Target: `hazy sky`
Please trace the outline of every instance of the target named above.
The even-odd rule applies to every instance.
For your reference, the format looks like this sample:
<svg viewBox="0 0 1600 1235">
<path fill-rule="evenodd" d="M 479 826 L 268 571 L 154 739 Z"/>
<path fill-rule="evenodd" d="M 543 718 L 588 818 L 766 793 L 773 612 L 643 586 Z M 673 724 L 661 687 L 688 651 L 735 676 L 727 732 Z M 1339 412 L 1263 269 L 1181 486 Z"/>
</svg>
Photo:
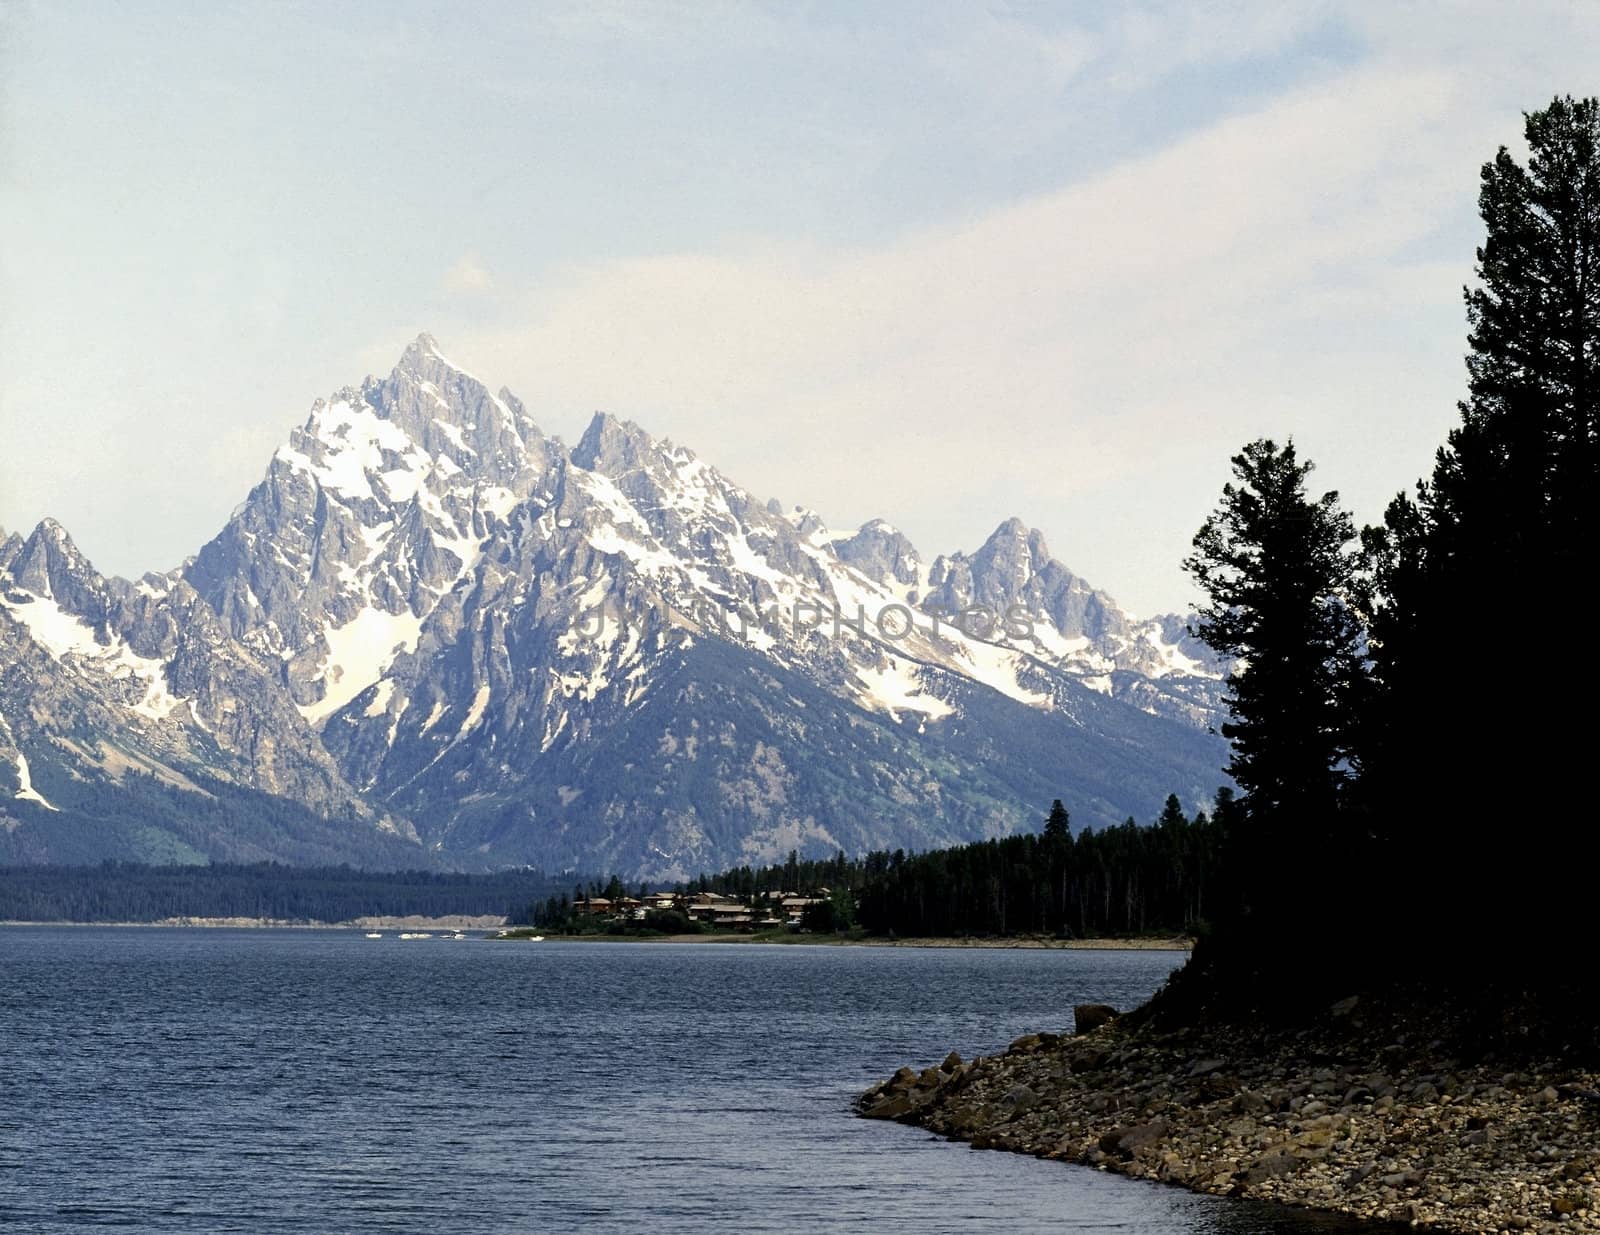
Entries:
<svg viewBox="0 0 1600 1235">
<path fill-rule="evenodd" d="M 174 566 L 217 531 L 314 397 L 391 367 L 409 338 L 426 328 L 458 362 L 524 398 L 544 431 L 575 441 L 595 408 L 613 411 L 694 450 L 758 495 L 813 506 L 836 528 L 883 515 L 932 555 L 976 546 L 1010 514 L 1044 530 L 1055 556 L 1141 614 L 1184 606 L 1196 595 L 1178 565 L 1245 440 L 1291 434 L 1364 519 L 1427 469 L 1464 386 L 1462 284 L 1472 276 L 1478 167 L 1554 94 L 1600 90 L 1600 5 L 935 3 L 168 4 L 0 3 L 0 526 L 22 530 L 53 514 L 102 570 L 127 575 Z"/>
</svg>

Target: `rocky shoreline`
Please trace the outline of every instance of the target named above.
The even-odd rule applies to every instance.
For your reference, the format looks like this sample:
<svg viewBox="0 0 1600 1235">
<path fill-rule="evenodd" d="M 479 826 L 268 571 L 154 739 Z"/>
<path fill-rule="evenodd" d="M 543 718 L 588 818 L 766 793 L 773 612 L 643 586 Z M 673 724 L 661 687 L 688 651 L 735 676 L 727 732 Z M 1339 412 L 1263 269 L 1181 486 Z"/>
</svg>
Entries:
<svg viewBox="0 0 1600 1235">
<path fill-rule="evenodd" d="M 1111 1009 L 1079 1008 L 1079 1034 L 1029 1033 L 1001 1054 L 966 1062 L 955 1054 L 921 1072 L 907 1067 L 861 1096 L 857 1107 L 864 1116 L 915 1124 L 979 1148 L 1027 1153 L 1222 1195 L 1242 1196 L 1449 1232 L 1600 1230 L 1600 1074 L 1551 1059 L 1521 1061 L 1519 1065 L 1447 1057 L 1445 1041 L 1412 1022 L 1373 1014 L 1354 998 L 1341 1001 L 1314 1028 L 1289 1031 L 1189 1028 L 1164 1030 L 1115 1018 Z"/>
</svg>

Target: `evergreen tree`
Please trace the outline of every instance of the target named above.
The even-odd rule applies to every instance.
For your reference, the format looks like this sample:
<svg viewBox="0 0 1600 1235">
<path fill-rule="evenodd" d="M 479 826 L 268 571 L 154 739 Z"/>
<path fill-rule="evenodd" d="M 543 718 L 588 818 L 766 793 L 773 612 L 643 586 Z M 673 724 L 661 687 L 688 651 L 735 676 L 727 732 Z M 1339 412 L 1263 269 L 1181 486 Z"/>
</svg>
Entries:
<svg viewBox="0 0 1600 1235">
<path fill-rule="evenodd" d="M 1053 801 L 1043 831 L 1047 868 L 1045 874 L 1048 891 L 1046 897 L 1050 902 L 1047 912 L 1047 922 L 1062 934 L 1069 933 L 1068 887 L 1073 853 L 1073 842 L 1069 813 L 1059 798 Z"/>
<path fill-rule="evenodd" d="M 1221 730 L 1234 744 L 1228 771 L 1245 792 L 1248 814 L 1325 818 L 1337 802 L 1355 752 L 1347 706 L 1364 676 L 1364 634 L 1353 603 L 1359 595 L 1354 526 L 1334 491 L 1312 501 L 1304 487 L 1313 464 L 1298 462 L 1292 441 L 1281 448 L 1265 438 L 1250 444 L 1231 461 L 1239 484 L 1225 484 L 1221 504 L 1196 535 L 1193 554 L 1183 563 L 1208 595 L 1194 633 L 1216 652 L 1242 663 L 1228 679 L 1228 706 L 1233 718 Z"/>
<path fill-rule="evenodd" d="M 1228 771 L 1245 795 L 1227 833 L 1227 861 L 1232 869 L 1233 944 L 1237 956 L 1256 955 L 1284 935 L 1283 930 L 1306 899 L 1327 892 L 1353 851 L 1342 831 L 1341 807 L 1356 758 L 1353 710 L 1365 690 L 1365 637 L 1355 606 L 1360 595 L 1354 525 L 1333 491 L 1312 499 L 1305 489 L 1313 464 L 1299 461 L 1294 446 L 1263 439 L 1250 444 L 1232 460 L 1235 481 L 1225 484 L 1220 505 L 1199 530 L 1185 565 L 1207 595 L 1194 634 L 1238 666 L 1229 677 L 1227 703 L 1232 719 L 1221 727 L 1233 748 Z"/>
<path fill-rule="evenodd" d="M 1503 147 L 1483 170 L 1479 206 L 1486 228 L 1486 242 L 1477 252 L 1480 287 L 1468 289 L 1470 399 L 1462 405 L 1463 425 L 1452 434 L 1439 482 L 1479 480 L 1462 472 L 1473 437 L 1487 449 L 1479 465 L 1500 471 L 1495 488 L 1514 491 L 1530 507 L 1517 513 L 1560 530 L 1594 511 L 1597 438 L 1596 402 L 1600 397 L 1600 108 L 1593 97 L 1576 103 L 1569 95 L 1524 118 L 1530 159 L 1524 168 Z"/>
</svg>

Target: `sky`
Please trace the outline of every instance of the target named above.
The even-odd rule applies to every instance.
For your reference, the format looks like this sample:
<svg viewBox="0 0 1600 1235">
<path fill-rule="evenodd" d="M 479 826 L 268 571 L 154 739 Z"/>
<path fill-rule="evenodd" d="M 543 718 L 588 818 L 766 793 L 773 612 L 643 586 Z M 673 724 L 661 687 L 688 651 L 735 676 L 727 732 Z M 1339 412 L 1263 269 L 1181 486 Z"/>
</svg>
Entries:
<svg viewBox="0 0 1600 1235">
<path fill-rule="evenodd" d="M 420 330 L 492 386 L 510 386 L 545 432 L 574 443 L 596 409 L 625 417 L 696 452 L 755 495 L 814 508 L 836 529 L 881 516 L 906 531 L 925 556 L 976 548 L 1008 516 L 1043 530 L 1055 557 L 1139 615 L 1181 610 L 1200 599 L 1180 564 L 1246 441 L 1289 436 L 1364 522 L 1428 470 L 1465 390 L 1463 286 L 1473 279 L 1478 171 L 1502 143 L 1519 150 L 1523 111 L 1600 89 L 1600 4 L 1457 4 L 747 3 L 142 3 L 0 2 L 0 527 L 18 531 L 55 516 L 100 570 L 129 577 L 175 566 L 219 530 L 316 397 L 389 369 Z"/>
</svg>

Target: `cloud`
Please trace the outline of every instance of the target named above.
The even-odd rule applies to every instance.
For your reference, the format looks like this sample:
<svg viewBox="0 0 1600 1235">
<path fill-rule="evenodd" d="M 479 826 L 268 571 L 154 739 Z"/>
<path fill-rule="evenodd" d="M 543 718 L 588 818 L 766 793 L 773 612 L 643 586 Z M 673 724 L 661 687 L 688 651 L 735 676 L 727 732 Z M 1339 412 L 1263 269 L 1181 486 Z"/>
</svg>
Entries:
<svg viewBox="0 0 1600 1235">
<path fill-rule="evenodd" d="M 494 288 L 495 280 L 476 253 L 469 251 L 461 256 L 445 273 L 442 280 L 443 287 L 448 292 L 459 295 L 474 295 L 488 292 Z"/>
<path fill-rule="evenodd" d="M 570 432 L 594 406 L 621 413 L 700 451 L 756 493 L 803 501 L 842 523 L 884 514 L 916 536 L 926 553 L 969 547 L 1009 513 L 1043 527 L 1067 563 L 1146 610 L 1181 604 L 1188 592 L 1176 565 L 1224 479 L 1227 458 L 1250 436 L 1293 433 L 1324 468 L 1318 480 L 1350 490 L 1374 516 L 1383 498 L 1418 474 L 1449 422 L 1459 370 L 1459 293 L 1471 247 L 1455 262 L 1428 255 L 1437 232 L 1471 218 L 1470 142 L 1461 135 L 1462 92 L 1446 73 L 1368 69 L 1308 88 L 1078 185 L 860 252 L 818 251 L 774 242 L 732 251 L 642 257 L 565 269 L 494 325 L 440 325 L 451 352 L 532 400 L 548 432 Z"/>
<path fill-rule="evenodd" d="M 389 366 L 420 328 L 496 386 L 509 383 L 550 430 L 571 437 L 600 405 L 692 446 L 757 493 L 813 504 L 840 526 L 883 514 L 930 552 L 970 547 L 1013 512 L 1044 529 L 1061 558 L 1138 609 L 1171 608 L 1190 594 L 1176 564 L 1226 476 L 1228 456 L 1253 434 L 1292 434 L 1366 517 L 1426 468 L 1463 388 L 1461 284 L 1471 277 L 1477 167 L 1555 90 L 1590 93 L 1600 9 L 1554 0 L 1433 6 L 1219 4 L 804 6 L 561 1 L 479 14 L 306 9 L 287 24 L 226 15 L 171 40 L 156 26 L 40 9 L 5 93 L 26 123 L 10 134 L 29 187 L 0 206 L 16 242 L 0 270 L 0 411 L 41 441 L 0 466 L 0 520 L 20 524 L 55 513 L 116 570 L 169 564 L 213 532 L 312 396 Z M 417 164 L 444 151 L 452 168 L 371 209 L 381 186 L 348 171 Z M 281 100 L 311 99 L 332 70 L 347 90 L 339 121 Z M 198 179 L 193 150 L 234 150 L 240 130 L 263 139 Z M 462 88 L 408 109 L 415 80 L 443 73 Z M 211 455 L 204 443 L 223 421 L 249 434 Z M 175 486 L 169 460 L 181 454 L 209 464 Z M 260 206 L 287 194 L 312 204 L 286 219 Z M 147 90 L 148 83 L 199 81 L 204 91 Z"/>
</svg>

